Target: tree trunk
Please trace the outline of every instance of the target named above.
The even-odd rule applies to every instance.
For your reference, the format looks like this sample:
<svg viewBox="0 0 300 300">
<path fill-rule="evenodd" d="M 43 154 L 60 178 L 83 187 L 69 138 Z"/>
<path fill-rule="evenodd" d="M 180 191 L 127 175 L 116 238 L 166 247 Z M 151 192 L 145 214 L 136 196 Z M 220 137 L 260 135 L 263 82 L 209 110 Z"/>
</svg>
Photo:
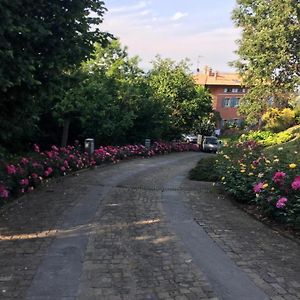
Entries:
<svg viewBox="0 0 300 300">
<path fill-rule="evenodd" d="M 63 132 L 62 136 L 61 145 L 62 147 L 66 147 L 68 140 L 69 131 L 70 119 L 65 119 L 64 121 L 63 128 Z"/>
</svg>

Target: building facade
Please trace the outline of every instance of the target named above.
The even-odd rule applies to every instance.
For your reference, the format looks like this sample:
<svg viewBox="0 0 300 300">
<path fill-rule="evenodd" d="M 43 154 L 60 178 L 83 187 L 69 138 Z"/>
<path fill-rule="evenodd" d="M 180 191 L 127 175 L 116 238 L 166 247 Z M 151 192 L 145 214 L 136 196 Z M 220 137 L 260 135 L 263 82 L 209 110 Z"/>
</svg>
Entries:
<svg viewBox="0 0 300 300">
<path fill-rule="evenodd" d="M 199 73 L 194 75 L 194 79 L 196 83 L 205 87 L 209 90 L 213 98 L 213 109 L 220 113 L 221 120 L 218 125 L 218 128 L 223 128 L 226 124 L 227 126 L 234 125 L 240 126 L 243 120 L 243 117 L 239 116 L 237 110 L 241 99 L 245 94 L 248 90 L 242 86 L 241 80 L 238 74 L 234 73 L 222 73 L 215 71 L 208 67 L 206 67 L 203 73 Z"/>
</svg>

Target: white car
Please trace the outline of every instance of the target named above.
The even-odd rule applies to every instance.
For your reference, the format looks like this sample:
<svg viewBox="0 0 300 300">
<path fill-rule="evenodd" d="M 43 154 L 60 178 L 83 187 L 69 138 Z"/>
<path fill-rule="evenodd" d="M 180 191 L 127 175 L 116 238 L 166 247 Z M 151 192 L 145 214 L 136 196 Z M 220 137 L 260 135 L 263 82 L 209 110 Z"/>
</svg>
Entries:
<svg viewBox="0 0 300 300">
<path fill-rule="evenodd" d="M 182 137 L 185 142 L 190 143 L 195 143 L 196 145 L 197 141 L 197 136 L 194 134 L 182 134 Z"/>
</svg>

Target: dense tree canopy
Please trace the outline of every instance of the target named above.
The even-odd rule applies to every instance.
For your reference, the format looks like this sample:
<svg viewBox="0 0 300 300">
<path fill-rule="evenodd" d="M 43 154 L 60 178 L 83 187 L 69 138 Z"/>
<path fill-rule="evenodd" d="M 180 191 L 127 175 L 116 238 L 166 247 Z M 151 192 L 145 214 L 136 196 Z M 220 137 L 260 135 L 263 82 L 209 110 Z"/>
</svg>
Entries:
<svg viewBox="0 0 300 300">
<path fill-rule="evenodd" d="M 241 72 L 245 86 L 252 88 L 241 104 L 240 111 L 251 121 L 257 121 L 265 110 L 270 100 L 277 107 L 286 107 L 290 96 L 299 85 L 300 65 L 299 57 L 300 53 L 300 26 L 299 22 L 300 12 L 300 4 L 298 0 L 237 0 L 237 4 L 232 16 L 236 25 L 242 29 L 242 37 L 238 42 L 239 48 L 237 52 L 239 59 L 232 64 Z"/>
<path fill-rule="evenodd" d="M 95 0 L 80 0 L 64 1 L 58 0 L 33 2 L 29 0 L 2 0 L 0 4 L 0 57 L 1 61 L 0 74 L 0 155 L 3 148 L 13 151 L 22 151 L 28 149 L 29 144 L 37 142 L 45 146 L 59 142 L 61 136 L 63 145 L 76 139 L 95 138 L 97 144 L 119 144 L 131 142 L 142 142 L 145 138 L 156 139 L 170 139 L 179 136 L 181 132 L 191 131 L 211 109 L 211 98 L 205 90 L 196 86 L 189 73 L 186 62 L 176 63 L 170 60 L 155 59 L 153 69 L 146 73 L 140 68 L 138 57 L 129 57 L 127 50 L 110 34 L 101 32 L 98 26 L 102 21 L 105 10 L 103 1 Z"/>
<path fill-rule="evenodd" d="M 1 120 L 0 131 L 0 142 L 7 146 L 13 135 L 18 141 L 32 133 L 37 123 L 42 110 L 46 107 L 54 92 L 61 86 L 62 76 L 75 66 L 80 64 L 82 60 L 88 58 L 93 48 L 94 41 L 105 42 L 106 34 L 101 33 L 96 25 L 101 24 L 105 12 L 104 3 L 98 0 L 80 0 L 66 1 L 56 0 L 50 1 L 12 0 L 1 0 L 0 5 L 0 58 L 1 62 L 0 73 L 0 116 Z"/>
<path fill-rule="evenodd" d="M 212 111 L 212 100 L 208 92 L 195 84 L 190 74 L 187 62 L 183 61 L 177 63 L 169 59 L 162 59 L 159 56 L 153 63 L 153 68 L 149 73 L 149 84 L 153 91 L 155 100 L 161 102 L 164 108 L 163 114 L 165 115 L 165 135 L 175 136 L 183 132 L 187 132 L 192 131 L 194 124 L 197 120 L 202 118 Z"/>
<path fill-rule="evenodd" d="M 64 122 L 65 126 L 80 121 L 81 131 L 80 136 L 93 136 L 101 143 L 114 143 L 124 140 L 127 131 L 132 127 L 134 115 L 133 103 L 137 96 L 139 78 L 143 72 L 138 67 L 136 58 L 129 58 L 126 48 L 122 48 L 118 40 L 113 40 L 107 47 L 103 47 L 99 44 L 95 44 L 95 51 L 92 58 L 82 64 L 81 68 L 72 75 L 77 77 L 78 84 L 71 86 L 61 100 L 56 103 L 55 110 L 55 114 L 59 120 Z"/>
</svg>

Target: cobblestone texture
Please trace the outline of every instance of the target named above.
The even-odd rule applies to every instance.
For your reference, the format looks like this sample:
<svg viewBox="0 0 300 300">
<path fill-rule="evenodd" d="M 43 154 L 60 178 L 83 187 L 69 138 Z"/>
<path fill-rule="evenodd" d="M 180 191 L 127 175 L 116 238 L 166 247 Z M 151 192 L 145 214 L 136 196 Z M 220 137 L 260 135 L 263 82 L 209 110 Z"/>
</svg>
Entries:
<svg viewBox="0 0 300 300">
<path fill-rule="evenodd" d="M 79 177 L 70 177 L 65 180 L 54 181 L 41 189 L 27 196 L 21 198 L 19 201 L 1 209 L 0 214 L 0 283 L 0 299 L 24 299 L 27 289 L 31 283 L 36 271 L 45 251 L 59 231 L 59 223 L 65 210 L 72 206 L 75 200 L 86 191 L 83 187 L 79 191 L 73 189 L 73 185 L 79 182 Z"/>
<path fill-rule="evenodd" d="M 190 191 L 186 193 L 186 205 L 190 206 L 196 220 L 204 229 L 211 238 L 231 257 L 234 262 L 249 275 L 258 287 L 259 287 L 273 300 L 281 299 L 292 300 L 300 299 L 300 250 L 299 241 L 289 239 L 254 219 L 234 205 L 229 198 L 223 195 L 220 189 L 218 189 L 210 183 L 186 181 L 182 188 Z"/>
<path fill-rule="evenodd" d="M 95 186 L 112 189 L 101 203 L 99 211 L 95 213 L 94 224 L 88 224 L 87 228 L 91 228 L 90 239 L 83 264 L 82 281 L 80 285 L 78 298 L 85 299 L 213 299 L 213 292 L 200 271 L 194 267 L 189 256 L 182 249 L 174 234 L 169 232 L 164 221 L 159 202 L 161 196 L 160 187 L 156 187 L 157 178 L 153 172 L 154 179 L 144 187 L 133 174 L 140 173 L 141 178 L 155 168 L 159 170 L 162 166 L 166 166 L 160 174 L 161 178 L 169 178 L 175 170 L 174 162 L 188 161 L 193 164 L 196 159 L 194 154 L 181 154 L 149 159 L 131 161 L 86 172 L 53 181 L 39 190 L 0 210 L 1 217 L 0 222 L 0 299 L 25 299 L 27 291 L 47 250 L 54 240 L 63 235 L 72 233 L 72 227 L 68 230 L 62 226 L 66 214 L 77 205 L 87 192 Z M 130 179 L 121 184 L 123 177 Z M 59 297 L 56 299 L 75 299 Z"/>
<path fill-rule="evenodd" d="M 215 297 L 213 292 L 201 273 L 193 265 L 191 257 L 182 250 L 176 236 L 168 230 L 160 207 L 161 197 L 161 192 L 148 191 L 123 188 L 117 188 L 105 199 L 104 208 L 95 218 L 96 228 L 88 244 L 79 293 L 79 299 L 141 299 L 206 299 Z"/>
<path fill-rule="evenodd" d="M 0 209 L 0 300 L 25 299 L 27 291 L 33 281 L 46 252 L 52 244 L 65 234 L 77 234 L 72 229 L 62 226 L 66 215 L 72 208 L 81 203 L 88 191 L 96 187 L 105 189 L 91 223 L 84 224 L 88 231 L 89 238 L 83 261 L 77 297 L 58 297 L 54 299 L 82 300 L 99 299 L 145 300 L 164 299 L 217 299 L 205 276 L 194 263 L 190 255 L 185 252 L 183 245 L 167 223 L 162 207 L 162 191 L 166 189 L 165 184 L 175 176 L 186 173 L 203 154 L 191 153 L 181 153 L 149 159 L 139 159 L 85 172 L 54 181 L 9 206 Z M 186 180 L 179 190 L 184 191 L 184 203 L 192 209 L 195 219 L 227 254 L 252 278 L 255 283 L 269 295 L 271 299 L 300 299 L 300 276 L 299 245 L 279 235 L 242 212 L 227 200 L 210 184 L 199 183 Z M 167 189 L 179 189 L 169 185 Z"/>
</svg>

